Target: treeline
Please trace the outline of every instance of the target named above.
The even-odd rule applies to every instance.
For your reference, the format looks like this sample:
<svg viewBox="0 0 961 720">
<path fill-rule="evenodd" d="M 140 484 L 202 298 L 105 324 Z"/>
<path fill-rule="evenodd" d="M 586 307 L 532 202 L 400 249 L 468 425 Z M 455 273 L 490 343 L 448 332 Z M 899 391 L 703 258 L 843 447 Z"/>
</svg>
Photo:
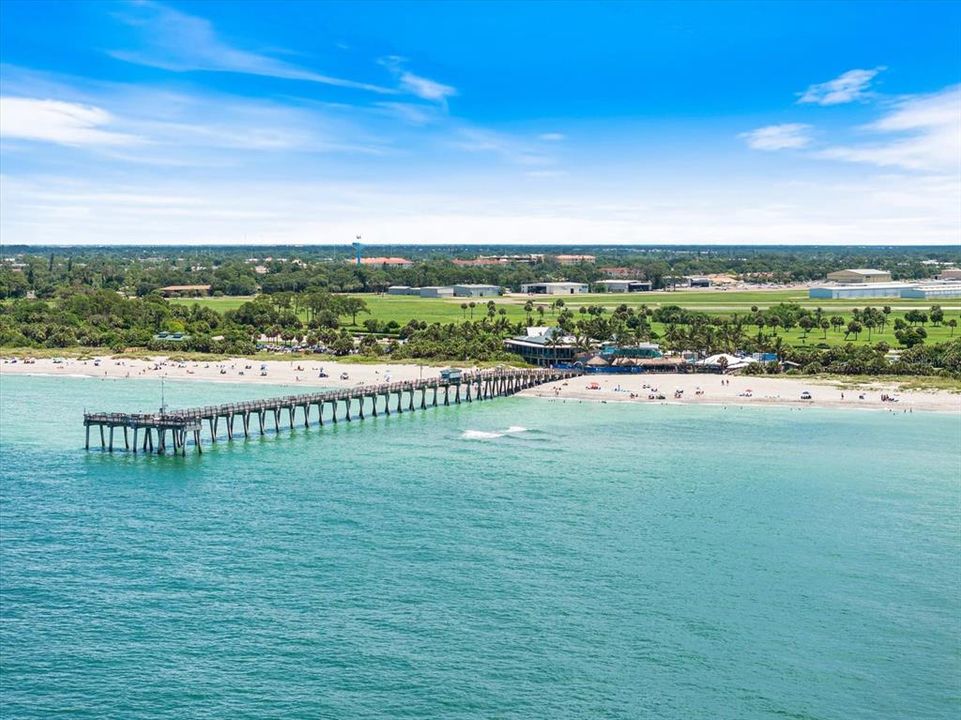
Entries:
<svg viewBox="0 0 961 720">
<path fill-rule="evenodd" d="M 140 298 L 126 298 L 112 291 L 66 288 L 48 300 L 17 299 L 0 305 L 0 347 L 66 348 L 80 346 L 108 348 L 118 353 L 132 346 L 167 351 L 174 349 L 216 353 L 253 354 L 260 336 L 288 341 L 309 336 L 316 342 L 321 342 L 321 330 L 331 343 L 339 337 L 337 331 L 343 321 L 356 322 L 357 314 L 367 311 L 363 299 L 318 293 L 300 298 L 306 307 L 297 306 L 292 297 L 259 297 L 235 310 L 222 314 L 198 304 L 189 306 L 170 303 L 155 294 Z M 307 321 L 303 322 L 297 314 L 306 309 Z M 179 336 L 175 341 L 167 338 L 175 334 Z M 352 347 L 352 336 L 346 335 Z"/>
<path fill-rule="evenodd" d="M 415 261 L 412 267 L 375 267 L 354 265 L 348 248 L 176 248 L 149 250 L 141 248 L 59 248 L 54 251 L 7 247 L 0 268 L 0 298 L 26 297 L 51 298 L 63 287 L 114 290 L 141 297 L 169 285 L 209 285 L 214 295 L 246 295 L 325 290 L 342 293 L 381 292 L 392 284 L 417 286 L 480 283 L 497 285 L 517 291 L 523 283 L 558 280 L 592 283 L 607 276 L 600 268 L 612 266 L 630 268 L 657 288 L 666 286 L 672 276 L 724 273 L 775 283 L 819 280 L 832 271 L 848 267 L 873 267 L 892 272 L 893 279 L 928 278 L 939 272 L 938 262 L 961 264 L 961 251 L 955 248 L 766 248 L 744 247 L 710 248 L 503 248 L 430 248 L 418 247 L 366 248 L 364 254 L 400 255 Z M 464 266 L 453 263 L 454 258 L 469 259 L 484 253 L 531 253 L 544 253 L 544 261 L 531 265 Z M 556 261 L 557 253 L 591 253 L 597 262 L 563 266 Z"/>
<path fill-rule="evenodd" d="M 0 304 L 0 347 L 48 348 L 95 347 L 119 352 L 132 347 L 168 352 L 179 350 L 245 355 L 254 354 L 260 341 L 290 343 L 338 355 L 356 353 L 397 358 L 472 361 L 508 361 L 517 359 L 504 350 L 504 338 L 520 334 L 533 322 L 559 327 L 554 342 L 569 338 L 584 352 L 605 341 L 627 346 L 656 340 L 664 350 L 693 352 L 702 357 L 716 353 L 773 353 L 780 363 L 752 366 L 751 372 L 780 371 L 786 361 L 807 373 L 876 374 L 939 374 L 961 377 L 961 339 L 953 338 L 958 319 L 945 317 L 940 307 L 913 310 L 892 320 L 890 308 L 867 308 L 852 312 L 852 319 L 794 304 L 782 304 L 737 315 L 713 316 L 675 306 L 653 308 L 622 305 L 612 310 L 594 304 L 573 309 L 559 299 L 547 306 L 527 302 L 523 321 L 514 322 L 492 301 L 477 306 L 478 318 L 457 323 L 383 322 L 375 318 L 363 319 L 368 332 L 357 338 L 345 325 L 355 326 L 369 310 L 362 298 L 338 295 L 321 290 L 260 296 L 223 315 L 203 306 L 172 304 L 156 295 L 132 299 L 107 290 L 63 288 L 48 300 L 18 299 Z M 928 324 L 950 326 L 952 339 L 941 343 L 926 343 Z M 890 328 L 901 346 L 893 358 L 888 342 L 870 342 L 870 333 Z M 869 343 L 821 343 L 830 331 L 854 341 L 867 332 Z M 800 328 L 804 342 L 798 346 L 785 342 L 784 331 Z"/>
</svg>

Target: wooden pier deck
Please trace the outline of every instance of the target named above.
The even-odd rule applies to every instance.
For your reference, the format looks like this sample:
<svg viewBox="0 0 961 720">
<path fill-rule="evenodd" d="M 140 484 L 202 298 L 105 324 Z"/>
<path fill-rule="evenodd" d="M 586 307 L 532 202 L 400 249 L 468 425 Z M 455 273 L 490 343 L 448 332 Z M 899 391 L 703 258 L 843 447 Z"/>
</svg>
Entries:
<svg viewBox="0 0 961 720">
<path fill-rule="evenodd" d="M 256 421 L 255 429 L 262 435 L 273 425 L 274 432 L 302 423 L 306 428 L 313 421 L 320 425 L 338 422 L 338 410 L 342 411 L 342 420 L 346 421 L 444 405 L 467 403 L 511 395 L 534 386 L 579 375 L 577 371 L 545 369 L 518 370 L 500 369 L 463 374 L 449 379 L 439 378 L 359 387 L 155 413 L 84 413 L 85 447 L 90 450 L 90 428 L 98 428 L 101 450 L 112 453 L 115 448 L 115 430 L 122 430 L 123 451 L 165 454 L 169 449 L 174 454 L 186 455 L 188 442 L 202 453 L 204 424 L 208 429 L 211 444 L 220 440 L 220 420 L 224 421 L 226 440 L 234 439 L 236 431 L 248 439 L 251 433 L 251 419 Z M 234 428 L 239 418 L 241 427 Z"/>
</svg>

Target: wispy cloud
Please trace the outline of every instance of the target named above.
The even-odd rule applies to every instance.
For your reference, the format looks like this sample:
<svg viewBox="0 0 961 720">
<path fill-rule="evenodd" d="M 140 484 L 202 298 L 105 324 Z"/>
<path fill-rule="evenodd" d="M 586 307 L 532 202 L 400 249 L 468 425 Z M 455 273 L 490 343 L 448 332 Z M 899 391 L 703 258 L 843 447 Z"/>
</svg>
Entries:
<svg viewBox="0 0 961 720">
<path fill-rule="evenodd" d="M 96 106 L 45 99 L 14 97 L 1 97 L 0 102 L 0 136 L 14 139 L 38 141 L 70 146 L 127 146 L 142 143 L 144 138 L 110 129 L 114 122 L 114 117 L 104 109 Z"/>
<path fill-rule="evenodd" d="M 491 153 L 516 165 L 531 166 L 542 166 L 551 164 L 552 160 L 550 156 L 530 146 L 530 144 L 510 135 L 486 129 L 474 127 L 459 128 L 454 137 L 453 144 L 456 148 L 474 153 Z"/>
<path fill-rule="evenodd" d="M 739 135 L 753 149 L 768 151 L 787 149 L 799 149 L 808 146 L 811 141 L 810 132 L 812 126 L 800 123 L 788 123 L 762 127 Z"/>
<path fill-rule="evenodd" d="M 108 54 L 119 60 L 179 72 L 196 71 L 229 72 L 311 82 L 384 94 L 395 94 L 396 90 L 369 83 L 335 77 L 310 70 L 265 54 L 235 47 L 220 38 L 210 22 L 203 18 L 187 14 L 158 3 L 146 1 L 129 4 L 117 17 L 138 31 L 139 48 L 112 51 Z"/>
<path fill-rule="evenodd" d="M 401 90 L 414 95 L 422 99 L 438 103 L 446 107 L 448 98 L 457 94 L 456 88 L 425 77 L 414 74 L 404 67 L 406 59 L 399 56 L 390 56 L 380 59 L 381 64 L 397 77 Z"/>
<path fill-rule="evenodd" d="M 899 167 L 912 170 L 947 172 L 957 174 L 961 163 L 961 86 L 954 86 L 933 94 L 907 97 L 897 101 L 892 110 L 875 122 L 863 127 L 864 132 L 884 137 L 879 141 L 830 147 L 817 153 L 822 157 L 889 167 Z"/>
<path fill-rule="evenodd" d="M 417 126 L 431 125 L 443 113 L 435 107 L 422 104 L 395 102 L 379 102 L 374 105 L 385 114 L 397 118 L 410 125 Z"/>
<path fill-rule="evenodd" d="M 547 133 L 543 133 L 538 136 L 538 139 L 543 141 L 550 142 L 557 142 L 565 140 L 566 136 L 564 134 L 557 132 L 549 132 Z"/>
<path fill-rule="evenodd" d="M 854 69 L 846 72 L 833 80 L 809 86 L 806 91 L 800 94 L 799 103 L 811 103 L 825 106 L 843 104 L 866 99 L 870 97 L 869 88 L 872 81 L 880 72 L 886 69 L 883 65 L 872 69 Z"/>
</svg>

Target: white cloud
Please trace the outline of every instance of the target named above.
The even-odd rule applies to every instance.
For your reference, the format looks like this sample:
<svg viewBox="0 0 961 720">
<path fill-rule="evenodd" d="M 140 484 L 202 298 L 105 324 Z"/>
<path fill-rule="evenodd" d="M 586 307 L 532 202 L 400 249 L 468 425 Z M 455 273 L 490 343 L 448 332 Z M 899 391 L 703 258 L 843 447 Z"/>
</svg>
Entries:
<svg viewBox="0 0 961 720">
<path fill-rule="evenodd" d="M 1 97 L 0 102 L 0 136 L 24 140 L 40 141 L 71 146 L 122 146 L 138 144 L 143 140 L 136 136 L 107 129 L 114 121 L 113 116 L 105 110 L 96 106 L 45 99 L 14 97 Z"/>
<path fill-rule="evenodd" d="M 853 69 L 830 81 L 809 86 L 805 92 L 800 94 L 799 103 L 812 103 L 825 106 L 848 103 L 869 97 L 868 89 L 875 75 L 887 68 L 880 66 L 873 69 Z"/>
<path fill-rule="evenodd" d="M 403 71 L 400 76 L 400 82 L 403 89 L 423 99 L 439 102 L 445 102 L 448 97 L 456 94 L 456 89 L 452 87 L 414 74 L 408 71 Z"/>
<path fill-rule="evenodd" d="M 657 177 L 645 189 L 620 180 L 605 188 L 577 173 L 542 185 L 530 179 L 495 176 L 480 184 L 472 171 L 467 176 L 445 175 L 443 187 L 429 181 L 358 183 L 336 177 L 321 181 L 301 179 L 254 179 L 237 174 L 216 182 L 188 176 L 138 182 L 50 177 L 0 178 L 0 232 L 7 243 L 129 244 L 132 238 L 143 245 L 244 243 L 345 244 L 359 232 L 371 243 L 586 243 L 891 244 L 951 244 L 960 242 L 957 209 L 961 204 L 961 183 L 957 177 L 918 177 L 914 172 L 835 182 L 830 175 L 780 183 L 767 178 L 724 186 L 716 172 L 702 180 L 692 176 L 667 185 Z"/>
<path fill-rule="evenodd" d="M 902 98 L 895 103 L 893 109 L 880 119 L 862 128 L 864 132 L 884 136 L 881 141 L 828 147 L 817 154 L 821 157 L 859 163 L 867 163 L 885 167 L 898 167 L 913 170 L 960 173 L 961 169 L 961 86 L 953 86 L 935 94 Z"/>
<path fill-rule="evenodd" d="M 220 39 L 209 21 L 173 9 L 158 3 L 145 1 L 130 6 L 117 16 L 132 27 L 139 30 L 142 47 L 136 50 L 115 50 L 109 53 L 116 59 L 178 72 L 195 71 L 230 72 L 312 82 L 385 94 L 393 94 L 397 91 L 371 84 L 324 75 L 266 55 L 234 47 Z"/>
<path fill-rule="evenodd" d="M 456 88 L 415 74 L 407 70 L 403 66 L 407 59 L 399 56 L 387 56 L 379 60 L 380 64 L 385 67 L 398 78 L 401 90 L 414 95 L 422 99 L 438 103 L 446 108 L 447 98 L 457 94 Z"/>
<path fill-rule="evenodd" d="M 787 123 L 762 127 L 749 132 L 742 133 L 738 136 L 745 140 L 749 147 L 759 150 L 772 151 L 784 149 L 797 149 L 806 147 L 811 143 L 810 133 L 811 125 L 796 123 Z"/>
<path fill-rule="evenodd" d="M 382 102 L 375 105 L 386 114 L 398 118 L 409 125 L 418 126 L 429 125 L 437 119 L 439 113 L 435 106 L 428 106 L 421 104 L 394 102 Z"/>
<path fill-rule="evenodd" d="M 538 136 L 538 139 L 543 141 L 550 142 L 556 142 L 563 141 L 566 137 L 564 134 L 556 132 L 549 132 L 547 133 L 543 133 Z"/>
</svg>

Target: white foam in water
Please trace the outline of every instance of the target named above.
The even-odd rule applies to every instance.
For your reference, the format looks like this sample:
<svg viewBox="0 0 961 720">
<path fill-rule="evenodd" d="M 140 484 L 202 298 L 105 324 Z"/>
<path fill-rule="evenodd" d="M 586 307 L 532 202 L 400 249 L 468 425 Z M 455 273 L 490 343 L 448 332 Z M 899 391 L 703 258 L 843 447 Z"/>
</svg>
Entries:
<svg viewBox="0 0 961 720">
<path fill-rule="evenodd" d="M 503 437 L 504 433 L 500 432 L 492 432 L 476 430 L 465 430 L 461 437 L 464 439 L 494 439 Z"/>
<path fill-rule="evenodd" d="M 507 434 L 514 434 L 528 431 L 527 428 L 519 426 L 510 426 L 507 430 L 501 431 L 493 431 L 467 430 L 462 433 L 462 439 L 468 439 L 483 440 L 500 438 Z"/>
</svg>

